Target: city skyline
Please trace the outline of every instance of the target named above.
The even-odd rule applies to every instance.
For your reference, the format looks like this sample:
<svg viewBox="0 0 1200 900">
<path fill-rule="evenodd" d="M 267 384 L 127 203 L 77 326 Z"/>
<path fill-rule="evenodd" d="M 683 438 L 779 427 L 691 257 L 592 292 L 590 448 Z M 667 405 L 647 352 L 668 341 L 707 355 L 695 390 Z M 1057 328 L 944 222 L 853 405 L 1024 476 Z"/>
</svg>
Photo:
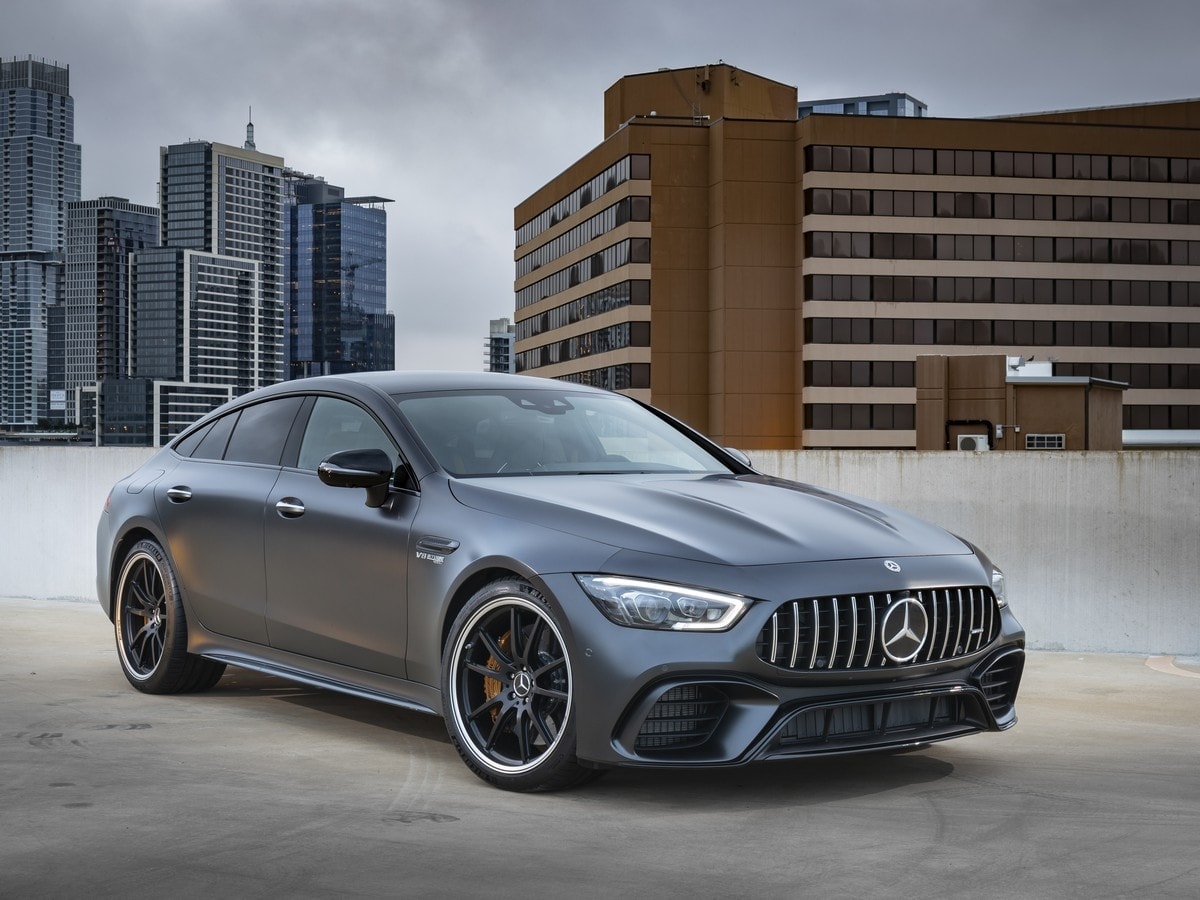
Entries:
<svg viewBox="0 0 1200 900">
<path fill-rule="evenodd" d="M 904 91 L 929 103 L 931 116 L 979 116 L 1188 98 L 1199 94 L 1189 45 L 1200 21 L 1200 9 L 1184 2 L 1153 2 L 1134 8 L 1114 3 L 850 3 L 834 7 L 765 3 L 744 9 L 712 3 L 610 3 L 602 16 L 587 6 L 564 3 L 225 3 L 17 2 L 6 4 L 2 57 L 43 58 L 70 66 L 78 118 L 76 139 L 83 147 L 83 199 L 111 195 L 154 206 L 157 148 L 193 137 L 239 144 L 252 105 L 259 144 L 303 171 L 316 171 L 353 193 L 371 192 L 394 198 L 389 231 L 389 306 L 397 315 L 397 367 L 478 368 L 479 338 L 491 318 L 512 314 L 512 210 L 517 203 L 596 144 L 602 91 L 626 74 L 715 62 L 720 59 L 797 87 L 802 98 Z M 352 50 L 355 65 L 345 66 L 329 48 Z"/>
</svg>

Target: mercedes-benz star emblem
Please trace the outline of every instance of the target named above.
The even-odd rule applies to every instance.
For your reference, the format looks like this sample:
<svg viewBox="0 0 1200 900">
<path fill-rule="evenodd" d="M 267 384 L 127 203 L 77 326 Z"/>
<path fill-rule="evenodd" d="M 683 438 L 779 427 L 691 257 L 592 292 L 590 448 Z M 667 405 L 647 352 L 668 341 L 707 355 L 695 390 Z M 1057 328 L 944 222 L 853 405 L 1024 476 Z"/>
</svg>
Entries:
<svg viewBox="0 0 1200 900">
<path fill-rule="evenodd" d="M 892 605 L 885 614 L 880 625 L 880 638 L 885 655 L 894 662 L 901 663 L 911 662 L 918 654 L 926 641 L 928 633 L 928 617 L 922 605 L 916 599 L 908 598 Z"/>
<path fill-rule="evenodd" d="M 894 573 L 898 573 L 901 571 L 901 567 L 898 563 L 894 561 L 889 559 L 884 561 L 884 566 L 890 571 Z"/>
<path fill-rule="evenodd" d="M 513 688 L 514 692 L 518 698 L 525 698 L 533 691 L 533 680 L 529 673 L 522 671 L 516 674 L 513 680 Z"/>
</svg>

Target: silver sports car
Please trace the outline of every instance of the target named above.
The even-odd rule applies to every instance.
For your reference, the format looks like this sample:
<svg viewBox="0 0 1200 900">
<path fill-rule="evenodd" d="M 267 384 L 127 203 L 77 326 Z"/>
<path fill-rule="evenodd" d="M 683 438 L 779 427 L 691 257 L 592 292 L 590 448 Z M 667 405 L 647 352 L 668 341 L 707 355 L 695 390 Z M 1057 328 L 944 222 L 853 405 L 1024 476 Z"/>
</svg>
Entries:
<svg viewBox="0 0 1200 900">
<path fill-rule="evenodd" d="M 115 629 L 118 660 L 131 685 L 148 693 L 212 689 L 230 664 L 443 716 L 453 743 L 470 769 L 487 782 L 511 790 L 546 790 L 573 786 L 612 766 L 713 767 L 820 754 L 899 749 L 1014 725 L 1025 634 L 1006 604 L 1003 575 L 977 548 L 931 524 L 866 501 L 762 475 L 740 453 L 720 447 L 662 413 L 622 395 L 545 379 L 486 374 L 376 373 L 289 381 L 248 394 L 204 417 L 112 489 L 98 527 L 98 593 Z"/>
</svg>

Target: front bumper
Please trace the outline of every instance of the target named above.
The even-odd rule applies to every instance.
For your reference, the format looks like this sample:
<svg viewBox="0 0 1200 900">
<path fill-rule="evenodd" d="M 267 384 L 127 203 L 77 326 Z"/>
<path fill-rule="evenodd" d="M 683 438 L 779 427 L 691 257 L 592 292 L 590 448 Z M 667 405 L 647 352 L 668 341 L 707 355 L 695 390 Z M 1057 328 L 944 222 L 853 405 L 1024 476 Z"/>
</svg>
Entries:
<svg viewBox="0 0 1200 900">
<path fill-rule="evenodd" d="M 1002 731 L 1016 723 L 1015 700 L 1023 667 L 1024 651 L 1016 646 L 994 652 L 980 662 L 948 678 L 945 674 L 898 685 L 873 685 L 786 689 L 745 680 L 719 680 L 701 677 L 675 679 L 653 685 L 631 704 L 611 742 L 622 764 L 647 766 L 668 765 L 719 766 L 771 759 L 889 749 L 936 742 L 983 731 Z"/>
<path fill-rule="evenodd" d="M 1011 727 L 1016 721 L 1015 703 L 1024 663 L 1024 631 L 1007 607 L 1000 608 L 993 638 L 981 647 L 953 658 L 877 668 L 795 671 L 768 664 L 755 645 L 786 593 L 758 603 L 728 632 L 710 634 L 651 631 L 613 625 L 587 600 L 570 576 L 550 576 L 544 584 L 562 607 L 572 635 L 578 757 L 599 766 L 732 766 L 759 760 L 901 748 Z M 946 577 L 962 579 L 959 570 Z"/>
</svg>

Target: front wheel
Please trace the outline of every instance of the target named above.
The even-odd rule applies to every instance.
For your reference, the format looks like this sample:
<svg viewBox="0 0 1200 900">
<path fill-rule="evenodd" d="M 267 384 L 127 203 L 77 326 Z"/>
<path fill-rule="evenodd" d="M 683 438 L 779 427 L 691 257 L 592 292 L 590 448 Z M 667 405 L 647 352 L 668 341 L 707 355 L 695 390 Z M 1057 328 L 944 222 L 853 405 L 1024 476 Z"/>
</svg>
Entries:
<svg viewBox="0 0 1200 900">
<path fill-rule="evenodd" d="M 146 539 L 135 544 L 125 558 L 117 585 L 114 621 L 118 654 L 123 672 L 133 686 L 146 693 L 175 693 L 207 690 L 217 683 L 224 671 L 226 665 L 187 653 L 187 626 L 175 574 L 163 550 L 155 541 Z"/>
<path fill-rule="evenodd" d="M 513 791 L 546 791 L 570 787 L 591 779 L 597 773 L 580 765 L 575 754 L 576 738 L 573 671 L 569 652 L 551 608 L 537 591 L 524 581 L 505 579 L 484 587 L 467 603 L 454 622 L 443 661 L 442 684 L 446 720 L 450 739 L 470 769 L 488 783 Z"/>
</svg>

